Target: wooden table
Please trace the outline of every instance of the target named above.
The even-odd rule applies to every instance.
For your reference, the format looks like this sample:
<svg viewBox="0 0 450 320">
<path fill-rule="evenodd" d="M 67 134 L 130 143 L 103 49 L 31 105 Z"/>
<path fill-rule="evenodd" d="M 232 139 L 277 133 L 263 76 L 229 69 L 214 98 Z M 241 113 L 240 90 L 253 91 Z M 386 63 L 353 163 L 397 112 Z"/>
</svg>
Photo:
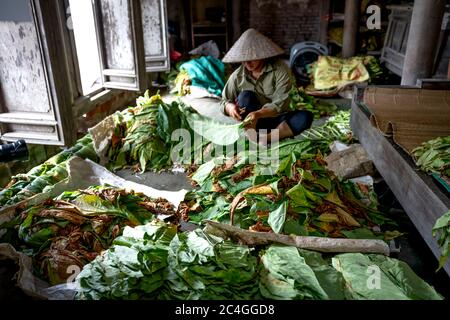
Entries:
<svg viewBox="0 0 450 320">
<path fill-rule="evenodd" d="M 450 210 L 450 199 L 449 194 L 439 188 L 433 178 L 419 170 L 415 165 L 411 157 L 393 142 L 392 139 L 386 137 L 376 128 L 370 124 L 368 111 L 360 102 L 361 91 L 356 91 L 352 106 L 351 126 L 353 131 L 396 197 L 435 256 L 440 258 L 440 249 L 435 238 L 432 237 L 432 229 L 437 219 Z M 450 261 L 443 267 L 450 277 Z M 435 263 L 437 268 L 439 262 L 433 261 L 429 263 Z"/>
</svg>

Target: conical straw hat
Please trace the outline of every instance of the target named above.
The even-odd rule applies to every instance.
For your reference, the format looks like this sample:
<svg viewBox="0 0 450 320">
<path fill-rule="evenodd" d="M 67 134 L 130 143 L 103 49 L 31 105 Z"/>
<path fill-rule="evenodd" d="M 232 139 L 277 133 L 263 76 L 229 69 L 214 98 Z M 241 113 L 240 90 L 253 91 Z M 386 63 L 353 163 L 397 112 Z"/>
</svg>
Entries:
<svg viewBox="0 0 450 320">
<path fill-rule="evenodd" d="M 223 62 L 228 63 L 236 63 L 248 61 L 265 59 L 283 54 L 284 50 L 282 49 L 271 40 L 256 30 L 251 28 L 245 31 L 228 52 L 223 59 Z"/>
</svg>

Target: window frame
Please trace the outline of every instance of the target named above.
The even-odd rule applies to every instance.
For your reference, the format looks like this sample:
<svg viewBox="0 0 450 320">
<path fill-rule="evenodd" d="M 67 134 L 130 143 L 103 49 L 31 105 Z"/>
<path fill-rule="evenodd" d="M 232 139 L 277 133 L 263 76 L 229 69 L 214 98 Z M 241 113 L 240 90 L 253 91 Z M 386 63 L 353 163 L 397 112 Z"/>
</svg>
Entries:
<svg viewBox="0 0 450 320">
<path fill-rule="evenodd" d="M 18 112 L 9 112 L 8 106 L 4 104 L 0 95 L 0 140 L 13 141 L 24 139 L 30 144 L 51 145 L 66 147 L 74 144 L 77 137 L 77 130 L 76 119 L 93 110 L 100 104 L 113 100 L 117 97 L 133 90 L 129 88 L 125 90 L 102 87 L 87 95 L 83 95 L 75 38 L 72 30 L 66 26 L 69 16 L 68 9 L 70 4 L 68 0 L 27 0 L 29 5 L 32 18 L 32 24 L 37 35 L 36 40 L 44 74 L 45 90 L 49 100 L 49 109 L 45 112 L 26 110 Z M 167 60 L 170 61 L 168 39 L 167 5 L 165 0 L 158 0 L 161 5 L 161 10 L 165 12 L 161 22 L 164 49 L 167 54 Z M 143 39 L 141 0 L 125 0 L 131 3 L 131 14 L 139 18 L 137 30 L 132 27 L 132 32 Z M 3 130 L 3 125 L 8 126 L 9 124 L 21 126 L 28 125 L 45 128 L 54 128 L 51 132 L 47 133 L 36 130 L 7 129 Z M 140 81 L 148 79 L 145 50 L 143 40 L 137 45 L 141 47 L 142 60 L 139 70 L 143 70 Z M 91 0 L 98 4 L 101 0 Z M 138 67 L 136 63 L 135 68 L 137 73 Z M 104 48 L 99 47 L 102 53 Z"/>
<path fill-rule="evenodd" d="M 145 68 L 145 56 L 143 31 L 142 22 L 141 0 L 122 0 L 127 2 L 130 16 L 131 44 L 133 53 L 134 71 L 129 71 L 108 66 L 106 54 L 107 50 L 106 41 L 104 37 L 104 29 L 108 27 L 103 20 L 103 14 L 101 4 L 102 1 L 109 1 L 107 0 L 92 0 L 94 11 L 94 16 L 98 45 L 100 52 L 101 78 L 104 89 L 114 89 L 132 91 L 142 92 L 147 85 L 147 74 Z M 135 79 L 135 84 L 131 85 L 125 82 L 111 81 L 106 80 L 110 77 Z"/>
<path fill-rule="evenodd" d="M 162 55 L 153 55 L 155 56 L 145 54 L 145 59 L 146 69 L 147 73 L 161 72 L 170 71 L 171 67 L 170 51 L 169 36 L 168 24 L 167 1 L 165 0 L 154 0 L 159 2 L 160 8 L 160 14 L 161 22 L 162 30 L 161 28 L 162 40 Z M 161 63 L 164 65 L 160 66 L 158 65 L 154 66 L 155 63 Z"/>
<path fill-rule="evenodd" d="M 76 44 L 74 33 L 74 31 L 66 28 L 69 39 L 69 45 L 73 58 L 71 62 L 71 69 L 73 69 L 73 73 L 76 84 L 77 91 L 74 93 L 73 100 L 73 115 L 77 118 L 95 109 L 95 107 L 99 104 L 113 99 L 126 91 L 127 90 L 113 90 L 105 88 L 103 85 L 96 90 L 88 94 L 83 93 L 81 77 Z M 70 6 L 69 0 L 64 0 L 64 4 L 66 16 L 66 19 L 70 18 L 68 10 Z"/>
<path fill-rule="evenodd" d="M 19 139 L 25 139 L 29 143 L 61 146 L 72 145 L 76 139 L 76 127 L 72 117 L 73 95 L 73 80 L 70 76 L 70 61 L 73 57 L 67 51 L 68 39 L 63 31 L 63 25 L 62 2 L 55 0 L 28 0 L 33 26 L 36 34 L 36 44 L 38 48 L 44 74 L 45 87 L 49 102 L 49 110 L 46 112 L 29 112 L 25 110 L 18 112 L 7 112 L 8 106 L 2 106 L 5 108 L 0 116 L 0 126 L 11 124 L 25 126 L 30 125 L 55 128 L 54 132 L 49 134 L 28 130 L 12 131 L 2 130 L 1 139 L 5 141 L 15 141 Z M 63 55 L 59 54 L 62 50 Z"/>
</svg>

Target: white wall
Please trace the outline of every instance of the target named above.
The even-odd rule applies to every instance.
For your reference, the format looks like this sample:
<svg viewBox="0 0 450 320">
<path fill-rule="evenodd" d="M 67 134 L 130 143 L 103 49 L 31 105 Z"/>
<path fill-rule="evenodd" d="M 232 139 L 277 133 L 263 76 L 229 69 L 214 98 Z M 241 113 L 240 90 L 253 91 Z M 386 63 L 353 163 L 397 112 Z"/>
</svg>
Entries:
<svg viewBox="0 0 450 320">
<path fill-rule="evenodd" d="M 0 0 L 0 21 L 6 21 L 23 22 L 32 20 L 30 10 L 29 4 L 29 0 Z"/>
</svg>

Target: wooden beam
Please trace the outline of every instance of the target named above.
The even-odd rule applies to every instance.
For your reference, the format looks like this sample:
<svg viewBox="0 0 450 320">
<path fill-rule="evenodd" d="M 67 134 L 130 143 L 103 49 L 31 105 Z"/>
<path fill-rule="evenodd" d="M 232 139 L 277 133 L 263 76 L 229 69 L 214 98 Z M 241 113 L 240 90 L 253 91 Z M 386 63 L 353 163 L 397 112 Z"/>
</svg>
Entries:
<svg viewBox="0 0 450 320">
<path fill-rule="evenodd" d="M 48 1 L 40 0 L 31 0 L 32 10 L 35 22 L 41 51 L 43 55 L 44 68 L 48 84 L 52 108 L 58 123 L 57 130 L 57 139 L 61 145 L 69 146 L 73 145 L 76 140 L 76 125 L 72 117 L 72 105 L 74 94 L 73 82 L 70 77 L 71 52 L 66 49 L 69 48 L 69 39 L 65 30 L 66 24 L 66 14 L 63 2 L 55 0 Z"/>
<path fill-rule="evenodd" d="M 239 0 L 232 0 L 232 16 L 231 14 L 232 22 L 232 43 L 234 43 L 238 40 L 242 33 L 241 26 L 241 1 Z"/>
<path fill-rule="evenodd" d="M 322 0 L 321 3 L 320 23 L 319 32 L 319 42 L 324 45 L 327 46 L 328 42 L 328 26 L 329 22 L 330 6 L 330 0 Z"/>
<path fill-rule="evenodd" d="M 438 41 L 444 13 L 446 0 L 436 0 L 432 1 L 426 0 L 415 0 L 410 27 L 405 58 L 404 62 L 401 85 L 415 85 L 418 78 L 431 78 L 438 47 Z"/>
<path fill-rule="evenodd" d="M 360 4 L 360 0 L 346 0 L 345 9 L 345 17 L 343 35 L 343 42 L 342 57 L 346 58 L 354 56 L 356 53 L 357 35 L 359 27 L 359 22 Z"/>
<path fill-rule="evenodd" d="M 441 252 L 436 240 L 432 235 L 432 229 L 437 219 L 450 210 L 450 198 L 439 189 L 434 182 L 431 177 L 420 171 L 414 164 L 410 156 L 406 154 L 403 150 L 381 134 L 379 130 L 372 126 L 367 115 L 362 110 L 354 100 L 352 106 L 351 126 L 353 131 L 396 197 L 427 244 L 435 256 L 439 258 Z M 449 276 L 450 274 L 450 261 L 443 267 Z M 429 263 L 435 263 L 437 269 L 438 261 Z"/>
<path fill-rule="evenodd" d="M 418 79 L 417 82 L 417 87 L 424 89 L 437 90 L 450 90 L 450 79 Z"/>
</svg>

